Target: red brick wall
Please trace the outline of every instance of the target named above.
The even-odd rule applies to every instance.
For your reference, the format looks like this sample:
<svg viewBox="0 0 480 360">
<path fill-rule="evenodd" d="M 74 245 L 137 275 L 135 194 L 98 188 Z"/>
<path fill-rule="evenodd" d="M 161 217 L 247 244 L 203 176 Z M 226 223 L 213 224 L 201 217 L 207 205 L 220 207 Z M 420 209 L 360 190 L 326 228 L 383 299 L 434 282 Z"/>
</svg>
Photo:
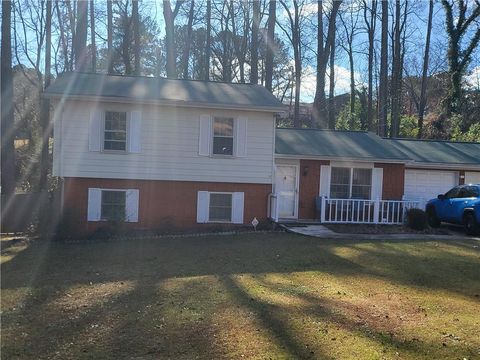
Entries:
<svg viewBox="0 0 480 360">
<path fill-rule="evenodd" d="M 168 226 L 185 229 L 206 226 L 210 225 L 196 223 L 197 195 L 198 191 L 244 192 L 244 224 L 249 224 L 255 215 L 259 221 L 266 220 L 267 216 L 267 205 L 268 195 L 271 191 L 271 184 L 248 184 L 193 182 L 134 180 L 77 178 L 64 178 L 64 212 L 68 212 L 77 224 L 75 229 L 80 235 L 91 232 L 103 225 L 102 222 L 87 222 L 88 188 L 139 189 L 139 223 L 127 223 L 128 227 L 138 229 L 160 229 Z"/>
<path fill-rule="evenodd" d="M 404 164 L 375 163 L 374 166 L 377 168 L 383 168 L 383 187 L 382 198 L 385 200 L 401 200 L 404 194 L 405 167 Z"/>
<path fill-rule="evenodd" d="M 315 204 L 315 198 L 319 196 L 320 174 L 320 165 L 329 165 L 330 161 L 304 160 L 300 160 L 299 199 L 299 219 L 315 219 L 316 215 Z"/>
</svg>

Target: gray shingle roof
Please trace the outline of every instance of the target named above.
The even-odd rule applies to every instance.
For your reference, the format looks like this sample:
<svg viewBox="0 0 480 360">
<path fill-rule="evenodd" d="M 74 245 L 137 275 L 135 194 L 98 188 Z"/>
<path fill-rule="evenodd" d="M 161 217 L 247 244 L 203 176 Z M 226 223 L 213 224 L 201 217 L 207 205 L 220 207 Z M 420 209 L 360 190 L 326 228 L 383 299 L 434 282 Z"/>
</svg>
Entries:
<svg viewBox="0 0 480 360">
<path fill-rule="evenodd" d="M 276 131 L 276 136 L 275 153 L 281 155 L 304 156 L 316 156 L 330 158 L 347 159 L 370 160 L 401 161 L 406 162 L 410 160 L 406 155 L 393 146 L 386 140 L 372 133 L 367 132 L 347 131 L 340 131 L 309 129 L 304 129 L 278 128 Z"/>
<path fill-rule="evenodd" d="M 147 103 L 154 102 L 179 106 L 194 106 L 228 108 L 251 109 L 277 112 L 284 111 L 284 105 L 262 86 L 258 85 L 199 81 L 195 80 L 183 80 L 149 77 L 112 75 L 85 73 L 64 73 L 51 84 L 45 91 L 45 96 L 50 97 L 103 97 L 114 99 Z"/>
<path fill-rule="evenodd" d="M 397 149 L 416 162 L 420 163 L 437 164 L 457 164 L 480 165 L 480 143 L 454 142 L 449 141 L 429 140 L 399 139 L 384 139 L 387 141 Z"/>
</svg>

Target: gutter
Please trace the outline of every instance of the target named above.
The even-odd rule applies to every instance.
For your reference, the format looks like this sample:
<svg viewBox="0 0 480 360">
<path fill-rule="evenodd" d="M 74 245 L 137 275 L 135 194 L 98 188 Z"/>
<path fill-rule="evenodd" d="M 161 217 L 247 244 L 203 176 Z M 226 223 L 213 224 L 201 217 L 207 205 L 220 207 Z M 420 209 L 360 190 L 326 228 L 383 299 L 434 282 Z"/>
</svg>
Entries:
<svg viewBox="0 0 480 360">
<path fill-rule="evenodd" d="M 412 161 L 408 159 L 392 159 L 370 158 L 364 158 L 342 157 L 329 156 L 313 155 L 295 155 L 279 154 L 275 154 L 276 159 L 290 159 L 321 160 L 341 161 L 362 162 L 369 162 L 386 163 L 407 164 Z"/>
</svg>

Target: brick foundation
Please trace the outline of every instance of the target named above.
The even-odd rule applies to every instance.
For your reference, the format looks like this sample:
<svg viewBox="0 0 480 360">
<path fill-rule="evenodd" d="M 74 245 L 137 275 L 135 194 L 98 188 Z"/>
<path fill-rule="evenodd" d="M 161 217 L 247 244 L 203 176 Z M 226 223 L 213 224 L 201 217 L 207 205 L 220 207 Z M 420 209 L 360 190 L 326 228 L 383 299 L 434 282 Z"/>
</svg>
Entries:
<svg viewBox="0 0 480 360">
<path fill-rule="evenodd" d="M 216 183 L 171 181 L 130 180 L 80 178 L 64 178 L 64 191 L 63 210 L 75 223 L 73 231 L 79 236 L 85 235 L 106 224 L 102 222 L 87 222 L 88 188 L 123 189 L 139 189 L 139 221 L 135 223 L 127 223 L 126 226 L 130 229 L 155 230 L 168 229 L 192 229 L 212 227 L 212 224 L 196 224 L 197 198 L 197 191 L 244 192 L 244 223 L 249 225 L 254 216 L 260 221 L 265 221 L 267 217 L 267 205 L 268 195 L 271 191 L 271 184 Z"/>
</svg>

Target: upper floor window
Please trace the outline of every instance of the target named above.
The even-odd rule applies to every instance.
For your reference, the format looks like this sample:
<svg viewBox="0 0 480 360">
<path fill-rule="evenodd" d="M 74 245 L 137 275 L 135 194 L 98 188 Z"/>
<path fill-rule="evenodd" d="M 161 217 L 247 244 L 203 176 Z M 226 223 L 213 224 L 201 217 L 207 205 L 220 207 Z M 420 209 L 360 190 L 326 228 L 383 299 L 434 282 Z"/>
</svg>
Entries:
<svg viewBox="0 0 480 360">
<path fill-rule="evenodd" d="M 106 111 L 105 114 L 104 139 L 103 148 L 104 150 L 125 151 L 127 150 L 127 116 L 126 112 L 120 112 Z"/>
<path fill-rule="evenodd" d="M 234 133 L 234 118 L 219 117 L 215 117 L 213 121 L 213 145 L 212 154 L 217 155 L 233 155 Z"/>
<path fill-rule="evenodd" d="M 372 179 L 372 169 L 360 168 L 354 168 L 332 167 L 331 172 L 330 198 L 349 199 L 370 199 L 371 195 Z"/>
</svg>

